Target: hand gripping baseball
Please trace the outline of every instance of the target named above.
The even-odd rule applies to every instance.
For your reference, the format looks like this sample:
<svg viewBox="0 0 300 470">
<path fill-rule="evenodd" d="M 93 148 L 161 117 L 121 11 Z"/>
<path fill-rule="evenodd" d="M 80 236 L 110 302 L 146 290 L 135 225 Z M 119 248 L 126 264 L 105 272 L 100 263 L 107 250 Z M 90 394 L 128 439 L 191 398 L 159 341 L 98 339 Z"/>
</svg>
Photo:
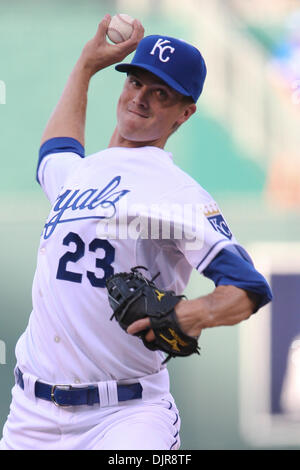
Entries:
<svg viewBox="0 0 300 470">
<path fill-rule="evenodd" d="M 175 305 L 181 300 L 183 296 L 177 295 L 172 291 L 165 291 L 159 290 L 153 281 L 158 275 L 150 280 L 146 279 L 137 269 L 142 267 L 136 267 L 131 269 L 131 273 L 119 273 L 115 274 L 108 279 L 106 283 L 109 302 L 114 312 L 111 319 L 116 318 L 122 328 L 126 331 L 129 326 L 137 320 L 147 317 L 150 319 L 150 324 L 155 336 L 154 341 L 149 342 L 146 338 L 148 329 L 139 332 L 135 334 L 141 339 L 146 347 L 151 350 L 161 350 L 169 354 L 164 363 L 168 361 L 171 357 L 182 356 L 187 356 L 195 353 L 199 354 L 199 350 L 197 339 L 184 333 L 178 323 L 174 309 Z"/>
<path fill-rule="evenodd" d="M 130 38 L 127 40 L 117 44 L 110 44 L 107 40 L 107 32 L 111 17 L 110 15 L 106 15 L 99 24 L 95 35 L 85 46 L 82 52 L 80 59 L 84 67 L 90 71 L 91 75 L 95 74 L 96 72 L 115 63 L 120 62 L 128 55 L 135 50 L 144 35 L 144 29 L 140 21 L 134 19 L 133 26 L 133 32 Z"/>
</svg>

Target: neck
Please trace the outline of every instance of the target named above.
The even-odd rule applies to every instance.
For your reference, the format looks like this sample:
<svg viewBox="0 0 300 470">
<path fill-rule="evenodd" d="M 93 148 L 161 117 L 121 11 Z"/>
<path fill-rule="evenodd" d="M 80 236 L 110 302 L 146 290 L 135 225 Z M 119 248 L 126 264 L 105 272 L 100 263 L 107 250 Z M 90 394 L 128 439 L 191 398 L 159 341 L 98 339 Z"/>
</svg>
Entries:
<svg viewBox="0 0 300 470">
<path fill-rule="evenodd" d="M 113 147 L 119 147 L 136 148 L 148 146 L 152 146 L 164 149 L 165 144 L 167 140 L 160 139 L 152 141 L 132 141 L 122 137 L 119 133 L 117 128 L 116 128 L 113 134 L 109 143 L 108 148 Z"/>
</svg>

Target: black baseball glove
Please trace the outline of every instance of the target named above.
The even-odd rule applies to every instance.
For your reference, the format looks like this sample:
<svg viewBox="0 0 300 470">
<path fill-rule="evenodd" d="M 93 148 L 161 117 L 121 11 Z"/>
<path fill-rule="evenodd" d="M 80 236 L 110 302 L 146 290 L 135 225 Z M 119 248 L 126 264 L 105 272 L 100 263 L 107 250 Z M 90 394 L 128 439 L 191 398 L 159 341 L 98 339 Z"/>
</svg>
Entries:
<svg viewBox="0 0 300 470">
<path fill-rule="evenodd" d="M 186 334 L 182 331 L 177 321 L 174 306 L 185 296 L 179 295 L 175 295 L 174 291 L 162 291 L 157 288 L 154 282 L 159 273 L 150 280 L 144 277 L 137 268 L 148 269 L 141 266 L 137 266 L 128 273 L 117 273 L 108 278 L 106 282 L 109 302 L 114 312 L 111 319 L 116 318 L 122 328 L 126 331 L 129 325 L 138 320 L 146 317 L 150 318 L 151 327 L 154 331 L 155 337 L 155 341 L 148 341 L 144 338 L 149 330 L 148 328 L 135 334 L 143 340 L 144 345 L 151 350 L 161 350 L 169 355 L 163 363 L 167 362 L 171 357 L 182 356 L 187 356 L 195 353 L 199 354 L 199 349 L 197 339 Z"/>
</svg>

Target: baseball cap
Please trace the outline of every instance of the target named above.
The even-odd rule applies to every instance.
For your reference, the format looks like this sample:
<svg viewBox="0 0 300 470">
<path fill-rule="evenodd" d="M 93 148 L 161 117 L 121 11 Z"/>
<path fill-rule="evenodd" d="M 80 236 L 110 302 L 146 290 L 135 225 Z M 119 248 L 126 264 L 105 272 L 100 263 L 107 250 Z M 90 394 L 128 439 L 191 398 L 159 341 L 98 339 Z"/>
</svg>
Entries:
<svg viewBox="0 0 300 470">
<path fill-rule="evenodd" d="M 120 72 L 128 72 L 135 67 L 141 68 L 153 73 L 160 78 L 173 89 L 186 96 L 191 96 L 196 103 L 202 91 L 207 71 L 205 62 L 200 52 L 197 48 L 183 40 L 167 36 L 151 35 L 143 38 L 139 43 L 131 63 L 122 63 L 115 66 L 115 69 Z"/>
</svg>

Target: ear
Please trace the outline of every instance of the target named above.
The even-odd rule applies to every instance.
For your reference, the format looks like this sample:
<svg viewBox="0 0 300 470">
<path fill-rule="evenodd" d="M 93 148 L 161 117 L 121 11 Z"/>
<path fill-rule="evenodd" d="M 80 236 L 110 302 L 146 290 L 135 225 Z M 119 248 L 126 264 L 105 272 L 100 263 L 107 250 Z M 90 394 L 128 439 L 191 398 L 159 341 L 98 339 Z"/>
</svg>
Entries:
<svg viewBox="0 0 300 470">
<path fill-rule="evenodd" d="M 173 130 L 175 130 L 177 129 L 185 122 L 196 112 L 197 108 L 195 103 L 191 103 L 187 106 L 186 106 L 182 112 L 179 117 L 176 121 L 173 126 Z"/>
<path fill-rule="evenodd" d="M 183 119 L 182 123 L 186 121 L 196 112 L 197 108 L 195 103 L 190 103 L 186 109 L 184 110 L 183 115 Z"/>
</svg>

